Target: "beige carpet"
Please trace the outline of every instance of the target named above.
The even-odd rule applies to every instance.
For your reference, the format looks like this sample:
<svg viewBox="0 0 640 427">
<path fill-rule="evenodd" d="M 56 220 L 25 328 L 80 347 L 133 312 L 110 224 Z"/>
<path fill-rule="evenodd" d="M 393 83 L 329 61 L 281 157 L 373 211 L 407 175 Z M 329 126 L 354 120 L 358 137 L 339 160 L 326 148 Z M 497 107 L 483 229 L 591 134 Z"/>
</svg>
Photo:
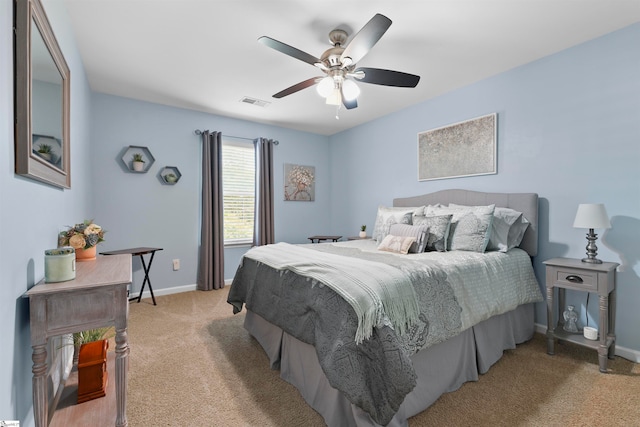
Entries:
<svg viewBox="0 0 640 427">
<path fill-rule="evenodd" d="M 226 303 L 228 288 L 204 293 L 197 291 L 158 297 L 156 307 L 148 299 L 130 305 L 129 340 L 131 349 L 128 400 L 128 419 L 131 427 L 152 426 L 324 426 L 322 418 L 305 403 L 295 388 L 279 378 L 279 373 L 269 369 L 268 361 L 261 347 L 242 327 L 244 314 L 233 315 L 231 306 Z M 477 382 L 468 383 L 455 392 L 444 395 L 426 411 L 409 420 L 410 427 L 433 426 L 640 426 L 640 366 L 618 357 L 609 363 L 610 374 L 599 374 L 597 352 L 569 344 L 558 345 L 555 356 L 547 356 L 545 338 L 537 333 L 533 340 L 510 351 Z"/>
</svg>

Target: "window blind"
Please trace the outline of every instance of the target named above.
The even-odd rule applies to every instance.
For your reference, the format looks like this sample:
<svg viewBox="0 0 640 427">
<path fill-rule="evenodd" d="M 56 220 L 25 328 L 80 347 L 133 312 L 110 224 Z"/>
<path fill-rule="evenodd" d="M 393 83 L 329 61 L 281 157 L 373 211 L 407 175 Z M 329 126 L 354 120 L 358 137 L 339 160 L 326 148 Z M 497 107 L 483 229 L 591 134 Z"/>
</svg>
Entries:
<svg viewBox="0 0 640 427">
<path fill-rule="evenodd" d="M 225 244 L 251 243 L 253 241 L 255 198 L 255 151 L 252 143 L 231 142 L 223 140 L 222 152 L 223 166 L 223 197 L 224 219 L 224 234 Z"/>
</svg>

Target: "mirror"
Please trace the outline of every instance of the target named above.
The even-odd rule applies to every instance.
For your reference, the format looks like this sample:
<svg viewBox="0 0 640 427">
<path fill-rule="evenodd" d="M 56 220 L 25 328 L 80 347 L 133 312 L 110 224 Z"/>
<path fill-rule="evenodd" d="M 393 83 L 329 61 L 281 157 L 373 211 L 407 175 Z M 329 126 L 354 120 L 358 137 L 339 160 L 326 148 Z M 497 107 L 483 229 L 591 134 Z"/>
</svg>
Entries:
<svg viewBox="0 0 640 427">
<path fill-rule="evenodd" d="M 69 70 L 49 23 L 40 0 L 15 0 L 15 92 L 15 173 L 61 188 L 70 188 L 70 160 L 69 119 L 70 81 Z"/>
</svg>

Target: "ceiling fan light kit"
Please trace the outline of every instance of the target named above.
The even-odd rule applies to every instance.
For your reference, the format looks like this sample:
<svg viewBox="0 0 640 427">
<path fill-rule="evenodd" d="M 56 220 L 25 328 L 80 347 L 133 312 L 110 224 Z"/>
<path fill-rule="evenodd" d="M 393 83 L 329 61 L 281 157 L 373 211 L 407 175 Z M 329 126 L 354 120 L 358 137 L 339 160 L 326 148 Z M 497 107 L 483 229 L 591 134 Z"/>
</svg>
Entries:
<svg viewBox="0 0 640 427">
<path fill-rule="evenodd" d="M 359 87 L 352 80 L 346 79 L 342 85 L 342 91 L 343 95 L 347 101 L 351 101 L 357 99 L 360 93 Z"/>
<path fill-rule="evenodd" d="M 329 105 L 340 106 L 342 102 L 341 95 L 338 89 L 336 89 L 332 91 L 330 95 L 326 97 L 326 104 Z"/>
<path fill-rule="evenodd" d="M 377 13 L 353 37 L 349 43 L 345 45 L 349 36 L 344 30 L 336 29 L 329 33 L 329 39 L 333 45 L 318 58 L 305 52 L 266 36 L 259 37 L 258 42 L 294 58 L 307 63 L 323 71 L 325 76 L 314 77 L 296 84 L 273 95 L 274 98 L 281 98 L 317 84 L 316 90 L 325 100 L 326 104 L 338 106 L 344 105 L 346 109 L 352 109 L 357 107 L 357 98 L 361 92 L 354 79 L 365 83 L 397 87 L 416 87 L 420 79 L 420 76 L 397 71 L 373 68 L 356 68 L 356 63 L 363 58 L 378 41 L 391 25 L 392 21 L 383 15 Z"/>
<path fill-rule="evenodd" d="M 325 98 L 329 96 L 334 90 L 334 85 L 335 87 L 334 81 L 332 77 L 327 76 L 321 79 L 316 88 L 317 91 L 319 95 Z"/>
</svg>

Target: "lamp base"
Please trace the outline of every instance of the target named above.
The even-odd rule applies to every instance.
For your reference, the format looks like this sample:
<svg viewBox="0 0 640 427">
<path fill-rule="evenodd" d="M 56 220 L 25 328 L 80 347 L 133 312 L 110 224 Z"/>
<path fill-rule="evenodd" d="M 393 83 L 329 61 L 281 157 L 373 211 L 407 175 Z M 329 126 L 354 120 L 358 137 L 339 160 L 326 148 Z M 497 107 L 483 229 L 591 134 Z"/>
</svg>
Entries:
<svg viewBox="0 0 640 427">
<path fill-rule="evenodd" d="M 597 247 L 595 243 L 597 239 L 597 234 L 594 233 L 594 229 L 590 229 L 586 236 L 588 243 L 586 247 L 587 253 L 587 258 L 583 258 L 581 262 L 596 264 L 600 264 L 603 262 L 596 258 L 597 252 Z"/>
</svg>

